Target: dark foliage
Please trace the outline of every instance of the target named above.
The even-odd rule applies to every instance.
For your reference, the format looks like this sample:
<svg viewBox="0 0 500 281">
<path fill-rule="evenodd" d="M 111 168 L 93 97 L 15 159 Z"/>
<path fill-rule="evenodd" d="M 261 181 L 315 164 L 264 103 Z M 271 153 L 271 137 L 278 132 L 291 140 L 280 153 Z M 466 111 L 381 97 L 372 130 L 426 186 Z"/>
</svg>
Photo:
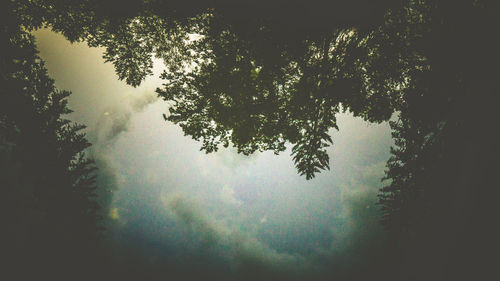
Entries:
<svg viewBox="0 0 500 281">
<path fill-rule="evenodd" d="M 498 13 L 500 6 L 492 1 L 463 1 L 459 3 L 444 1 L 437 3 L 430 1 L 409 2 L 407 9 L 391 16 L 390 24 L 382 29 L 389 41 L 393 42 L 394 30 L 400 29 L 399 19 L 410 16 L 413 10 L 420 19 L 416 25 L 405 25 L 415 34 L 399 49 L 409 53 L 419 53 L 422 60 L 410 66 L 408 87 L 404 88 L 398 119 L 391 122 L 395 144 L 391 151 L 393 156 L 388 160 L 385 180 L 386 186 L 381 189 L 380 202 L 383 212 L 382 222 L 393 242 L 394 254 L 399 258 L 395 264 L 400 272 L 397 276 L 405 280 L 423 280 L 431 276 L 438 280 L 459 280 L 484 279 L 493 273 L 492 254 L 496 244 L 493 234 L 498 227 L 495 217 L 495 208 L 491 198 L 498 198 L 498 192 L 490 185 L 496 182 L 493 171 L 498 165 L 496 160 L 499 151 L 493 143 L 498 142 L 498 111 L 491 106 L 498 103 L 498 87 L 494 77 L 498 72 L 498 42 L 491 36 L 500 22 L 493 14 Z"/>
<path fill-rule="evenodd" d="M 371 30 L 382 22 L 387 9 L 401 6 L 401 1 L 387 1 L 382 5 L 360 0 L 329 3 L 321 1 L 306 4 L 299 1 L 276 1 L 272 3 L 234 3 L 230 1 L 133 1 L 117 10 L 109 10 L 115 3 L 98 1 L 61 1 L 19 2 L 19 11 L 37 11 L 38 18 L 25 17 L 26 25 L 36 28 L 45 24 L 62 33 L 70 40 L 85 40 L 92 46 L 106 47 L 104 59 L 114 64 L 118 77 L 136 87 L 151 71 L 154 56 L 163 59 L 167 69 L 161 77 L 167 81 L 158 92 L 165 100 L 173 102 L 167 120 L 179 124 L 186 134 L 203 143 L 202 150 L 209 152 L 217 151 L 219 145 L 228 146 L 231 142 L 239 152 L 247 155 L 257 151 L 272 150 L 276 153 L 283 151 L 287 142 L 293 144 L 292 156 L 299 173 L 309 179 L 322 169 L 329 169 L 329 161 L 326 149 L 331 143 L 328 135 L 329 129 L 336 128 L 335 113 L 348 110 L 371 121 L 380 122 L 388 119 L 393 111 L 392 97 L 397 94 L 398 77 L 371 77 L 370 67 L 384 59 L 375 57 L 372 50 L 367 48 L 366 39 L 371 37 Z M 392 79 L 397 81 L 378 81 L 382 79 Z M 191 34 L 197 34 L 197 40 Z"/>
<path fill-rule="evenodd" d="M 2 49 L 0 81 L 0 160 L 2 195 L 2 255 L 4 262 L 4 276 L 15 276 L 20 280 L 27 280 L 34 277 L 65 276 L 75 270 L 83 270 L 84 264 L 93 264 L 101 227 L 95 195 L 96 188 L 93 162 L 85 156 L 85 151 L 90 145 L 81 131 L 85 126 L 64 119 L 64 115 L 71 112 L 67 107 L 67 98 L 71 92 L 57 90 L 52 79 L 48 76 L 42 60 L 38 57 L 33 37 L 23 29 L 20 17 L 11 13 L 13 7 L 2 7 L 2 22 L 1 39 Z"/>
</svg>

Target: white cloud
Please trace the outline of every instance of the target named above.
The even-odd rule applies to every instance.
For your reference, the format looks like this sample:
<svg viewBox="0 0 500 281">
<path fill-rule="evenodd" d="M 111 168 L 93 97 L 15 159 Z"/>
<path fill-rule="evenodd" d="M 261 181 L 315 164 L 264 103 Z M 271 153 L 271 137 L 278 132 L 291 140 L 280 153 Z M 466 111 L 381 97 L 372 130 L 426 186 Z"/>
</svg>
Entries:
<svg viewBox="0 0 500 281">
<path fill-rule="evenodd" d="M 221 189 L 220 196 L 223 202 L 227 203 L 231 205 L 240 206 L 244 203 L 240 200 L 235 197 L 235 190 L 227 185 L 223 185 L 223 186 Z"/>
<path fill-rule="evenodd" d="M 266 215 L 260 219 L 260 223 L 262 224 L 267 222 L 267 215 Z"/>
</svg>

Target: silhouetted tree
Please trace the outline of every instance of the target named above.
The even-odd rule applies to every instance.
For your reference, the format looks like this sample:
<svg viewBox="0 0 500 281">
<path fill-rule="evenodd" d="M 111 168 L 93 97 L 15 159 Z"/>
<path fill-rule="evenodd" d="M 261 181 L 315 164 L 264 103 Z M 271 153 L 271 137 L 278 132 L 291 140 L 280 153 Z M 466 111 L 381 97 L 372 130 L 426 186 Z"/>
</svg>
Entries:
<svg viewBox="0 0 500 281">
<path fill-rule="evenodd" d="M 375 5 L 370 1 L 345 1 L 330 5 L 323 2 L 308 3 L 277 1 L 273 3 L 234 4 L 229 1 L 204 2 L 162 1 L 135 1 L 113 13 L 109 8 L 113 2 L 89 1 L 64 2 L 56 1 L 29 2 L 19 1 L 19 11 L 36 12 L 42 20 L 26 16 L 26 24 L 33 28 L 48 24 L 56 31 L 60 31 L 70 40 L 86 40 L 90 46 L 106 46 L 105 60 L 113 63 L 119 78 L 134 86 L 139 85 L 144 78 L 151 73 L 153 55 L 163 60 L 168 70 L 162 76 L 166 81 L 165 87 L 157 92 L 166 100 L 174 102 L 168 120 L 180 125 L 185 133 L 203 142 L 202 149 L 208 152 L 216 151 L 219 144 L 227 146 L 231 143 L 242 153 L 247 155 L 256 151 L 271 150 L 278 153 L 284 150 L 286 141 L 293 144 L 292 154 L 299 173 L 309 179 L 322 169 L 329 168 L 326 148 L 331 142 L 328 135 L 329 128 L 336 128 L 334 116 L 342 107 L 368 120 L 379 122 L 388 119 L 393 111 L 390 98 L 395 94 L 397 80 L 390 84 L 369 80 L 370 70 L 363 59 L 372 60 L 373 50 L 367 50 L 365 42 L 371 28 L 383 21 L 383 15 L 389 7 L 400 5 L 398 1 L 388 1 L 383 5 Z M 377 91 L 376 86 L 384 87 L 384 91 Z"/>
<path fill-rule="evenodd" d="M 381 189 L 380 202 L 383 212 L 382 222 L 391 238 L 401 273 L 396 276 L 408 280 L 421 280 L 431 276 L 441 280 L 457 280 L 482 279 L 493 272 L 493 268 L 487 255 L 495 240 L 489 235 L 497 225 L 491 215 L 494 211 L 490 200 L 499 194 L 485 182 L 494 181 L 491 169 L 495 166 L 493 158 L 497 151 L 490 139 L 499 130 L 493 120 L 499 119 L 491 105 L 499 102 L 494 93 L 498 91 L 498 87 L 492 86 L 498 60 L 498 53 L 492 49 L 499 44 L 490 37 L 499 21 L 493 14 L 499 11 L 500 5 L 491 1 L 468 1 L 454 2 L 410 1 L 404 9 L 394 14 L 381 31 L 389 42 L 398 42 L 392 38 L 405 33 L 400 29 L 412 31 L 413 35 L 398 50 L 419 54 L 408 74 L 408 83 L 403 92 L 397 120 L 391 122 L 395 144 L 391 150 L 392 156 L 388 162 L 385 180 L 387 185 Z M 463 40 L 465 34 L 470 34 L 475 40 Z"/>
<path fill-rule="evenodd" d="M 20 279 L 49 274 L 67 274 L 90 264 L 100 230 L 100 217 L 97 212 L 98 207 L 94 199 L 96 187 L 93 161 L 85 157 L 85 151 L 90 145 L 81 131 L 85 126 L 73 123 L 62 117 L 71 112 L 67 107 L 67 98 L 71 92 L 57 90 L 52 79 L 48 75 L 42 60 L 38 57 L 33 38 L 22 26 L 22 16 L 12 13 L 14 7 L 6 5 L 2 12 L 1 42 L 2 46 L 0 92 L 0 145 L 1 150 L 2 222 L 5 236 L 2 241 L 2 256 L 6 257 L 8 273 L 15 273 Z"/>
</svg>

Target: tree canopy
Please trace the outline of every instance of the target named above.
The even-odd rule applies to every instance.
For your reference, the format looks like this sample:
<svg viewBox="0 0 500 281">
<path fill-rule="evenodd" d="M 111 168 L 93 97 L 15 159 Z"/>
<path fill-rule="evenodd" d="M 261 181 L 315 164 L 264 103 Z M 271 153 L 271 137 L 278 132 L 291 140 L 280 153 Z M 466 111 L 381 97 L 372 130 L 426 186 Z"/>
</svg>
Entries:
<svg viewBox="0 0 500 281">
<path fill-rule="evenodd" d="M 42 21 L 28 18 L 27 22 L 33 27 L 48 24 L 71 40 L 86 40 L 90 46 L 106 46 L 105 60 L 113 63 L 119 78 L 136 87 L 151 71 L 154 56 L 162 59 L 166 67 L 162 77 L 166 82 L 158 91 L 159 95 L 172 104 L 165 119 L 180 125 L 186 134 L 202 142 L 202 150 L 209 152 L 217 151 L 219 145 L 236 147 L 238 152 L 248 155 L 256 151 L 273 150 L 276 154 L 284 150 L 287 142 L 292 144 L 292 156 L 299 173 L 309 179 L 322 169 L 329 169 L 329 160 L 326 148 L 332 143 L 328 130 L 336 128 L 335 113 L 348 110 L 370 121 L 378 122 L 388 120 L 394 110 L 394 103 L 403 84 L 403 66 L 398 56 L 384 57 L 374 51 L 381 39 L 373 27 L 384 22 L 384 15 L 389 7 L 400 7 L 399 1 L 389 1 L 384 5 L 375 6 L 369 1 L 341 2 L 332 5 L 277 1 L 272 4 L 264 4 L 265 10 L 256 4 L 232 5 L 225 1 L 216 1 L 210 4 L 161 1 L 133 2 L 116 14 L 110 14 L 105 4 L 86 1 L 63 3 L 49 1 L 38 6 L 30 2 L 20 5 L 20 9 L 41 11 Z M 382 62 L 394 73 L 371 72 Z M 326 10 L 335 11 L 335 18 L 330 15 Z"/>
</svg>

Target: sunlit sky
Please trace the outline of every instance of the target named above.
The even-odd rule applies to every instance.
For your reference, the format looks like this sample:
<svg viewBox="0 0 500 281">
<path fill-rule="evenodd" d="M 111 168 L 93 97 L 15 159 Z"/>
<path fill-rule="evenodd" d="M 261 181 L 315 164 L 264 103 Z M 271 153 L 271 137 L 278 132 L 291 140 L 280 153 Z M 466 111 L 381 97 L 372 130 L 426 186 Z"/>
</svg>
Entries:
<svg viewBox="0 0 500 281">
<path fill-rule="evenodd" d="M 34 31 L 41 57 L 45 60 L 50 76 L 54 78 L 58 88 L 72 91 L 68 106 L 74 110 L 69 119 L 88 125 L 86 132 L 93 145 L 90 152 L 98 161 L 101 178 L 108 177 L 113 185 L 113 200 L 107 210 L 109 225 L 116 240 L 142 245 L 149 240 L 165 258 L 194 264 L 193 269 L 201 268 L 207 264 L 233 274 L 251 267 L 266 271 L 300 274 L 318 273 L 332 269 L 327 264 L 353 261 L 363 252 L 371 251 L 382 239 L 376 202 L 392 140 L 388 123 L 369 124 L 348 114 L 337 115 L 339 131 L 330 131 L 335 145 L 329 149 L 331 168 L 309 181 L 297 174 L 288 150 L 277 156 L 270 152 L 259 153 L 249 156 L 238 155 L 234 149 L 224 149 L 210 155 L 199 151 L 201 144 L 184 135 L 179 127 L 163 120 L 162 113 L 167 112 L 168 105 L 153 92 L 163 82 L 157 78 L 162 69 L 160 60 L 155 63 L 154 75 L 146 80 L 140 87 L 134 88 L 118 80 L 112 65 L 102 59 L 102 49 L 90 48 L 84 43 L 69 43 L 64 37 L 49 30 Z M 145 255 L 159 255 L 153 252 Z"/>
</svg>

